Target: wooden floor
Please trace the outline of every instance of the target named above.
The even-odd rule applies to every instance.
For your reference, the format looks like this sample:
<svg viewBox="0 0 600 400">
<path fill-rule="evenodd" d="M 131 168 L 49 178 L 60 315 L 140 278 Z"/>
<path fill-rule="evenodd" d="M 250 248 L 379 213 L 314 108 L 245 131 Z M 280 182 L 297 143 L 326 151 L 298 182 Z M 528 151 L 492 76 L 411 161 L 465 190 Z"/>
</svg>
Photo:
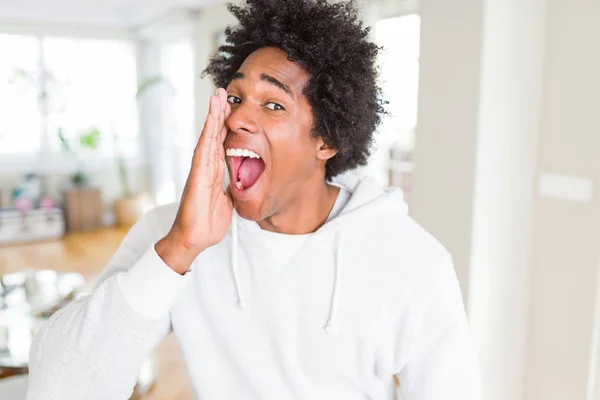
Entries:
<svg viewBox="0 0 600 400">
<path fill-rule="evenodd" d="M 19 271 L 25 269 L 49 269 L 68 272 L 74 271 L 83 275 L 87 283 L 91 283 L 108 262 L 125 235 L 127 231 L 114 229 L 95 232 L 70 234 L 66 236 L 61 240 L 30 244 L 0 247 L 0 274 Z M 194 398 L 187 376 L 187 372 L 183 363 L 177 342 L 174 336 L 170 335 L 160 344 L 155 353 L 158 377 L 155 387 L 143 400 L 190 400 Z"/>
</svg>

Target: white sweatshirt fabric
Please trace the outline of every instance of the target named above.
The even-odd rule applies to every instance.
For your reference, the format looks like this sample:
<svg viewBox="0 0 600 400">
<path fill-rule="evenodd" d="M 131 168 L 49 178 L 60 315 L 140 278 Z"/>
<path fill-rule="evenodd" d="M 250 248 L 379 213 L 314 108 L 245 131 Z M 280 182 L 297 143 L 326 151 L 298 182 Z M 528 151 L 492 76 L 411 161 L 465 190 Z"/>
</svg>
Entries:
<svg viewBox="0 0 600 400">
<path fill-rule="evenodd" d="M 175 273 L 157 256 L 153 245 L 167 233 L 177 213 L 177 204 L 159 207 L 147 214 L 129 233 L 100 278 L 94 292 L 55 314 L 36 336 L 30 357 L 29 400 L 127 399 L 132 392 L 141 363 L 171 329 L 178 338 L 193 387 L 199 400 L 246 399 L 344 399 L 395 399 L 393 376 L 399 378 L 401 400 L 481 400 L 479 371 L 458 284 L 449 253 L 410 218 L 400 190 L 385 190 L 371 179 L 344 175 L 334 182 L 342 188 L 342 197 L 328 222 L 313 234 L 296 236 L 269 232 L 234 214 L 231 228 L 223 241 L 202 253 L 184 276 Z"/>
</svg>

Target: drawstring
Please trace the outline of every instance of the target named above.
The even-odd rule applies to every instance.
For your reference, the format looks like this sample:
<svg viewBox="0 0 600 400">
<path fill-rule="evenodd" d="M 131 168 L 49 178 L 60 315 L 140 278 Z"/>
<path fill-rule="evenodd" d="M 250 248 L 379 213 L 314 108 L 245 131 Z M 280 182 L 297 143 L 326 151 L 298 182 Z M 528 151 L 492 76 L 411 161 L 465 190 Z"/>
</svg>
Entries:
<svg viewBox="0 0 600 400">
<path fill-rule="evenodd" d="M 331 300 L 329 318 L 324 329 L 328 334 L 337 334 L 337 317 L 339 297 L 341 288 L 341 281 L 343 262 L 342 256 L 343 248 L 344 231 L 340 230 L 337 235 L 335 267 L 335 273 L 333 293 Z M 246 308 L 248 304 L 245 298 L 238 273 L 238 216 L 234 210 L 232 217 L 232 237 L 231 256 L 233 277 L 238 297 L 238 304 L 240 308 Z"/>
<path fill-rule="evenodd" d="M 237 213 L 233 210 L 232 219 L 232 245 L 231 249 L 232 269 L 233 277 L 237 292 L 238 298 L 238 304 L 240 308 L 246 308 L 247 305 L 241 285 L 238 273 L 238 218 Z"/>
<path fill-rule="evenodd" d="M 337 334 L 337 317 L 339 293 L 341 289 L 341 275 L 343 263 L 342 257 L 343 245 L 343 235 L 344 231 L 340 230 L 337 236 L 335 270 L 335 275 L 333 295 L 331 301 L 329 319 L 324 329 L 329 334 Z"/>
</svg>

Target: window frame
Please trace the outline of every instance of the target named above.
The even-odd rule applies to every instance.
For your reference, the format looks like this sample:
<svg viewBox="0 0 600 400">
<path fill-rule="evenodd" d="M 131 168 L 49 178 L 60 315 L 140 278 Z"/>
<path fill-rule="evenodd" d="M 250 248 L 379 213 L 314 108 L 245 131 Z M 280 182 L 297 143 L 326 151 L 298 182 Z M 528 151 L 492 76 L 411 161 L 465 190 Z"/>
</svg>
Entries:
<svg viewBox="0 0 600 400">
<path fill-rule="evenodd" d="M 66 157 L 59 153 L 53 152 L 50 143 L 50 134 L 47 130 L 47 122 L 42 122 L 40 150 L 33 153 L 11 153 L 3 154 L 0 158 L 0 170 L 3 175 L 15 175 L 29 173 L 36 173 L 42 175 L 67 175 L 76 171 L 81 164 L 73 157 Z M 131 45 L 136 59 L 136 64 L 140 63 L 137 56 L 138 48 L 138 33 L 130 30 L 118 29 L 63 27 L 35 24 L 0 24 L 0 34 L 28 36 L 35 38 L 41 43 L 47 37 L 86 40 L 108 40 L 121 41 Z M 85 160 L 85 171 L 90 172 L 99 172 L 111 168 L 116 168 L 115 155 L 99 154 L 98 155 Z M 134 157 L 125 157 L 127 165 L 134 167 L 145 165 L 143 147 L 140 147 L 139 155 Z M 45 85 L 45 73 L 43 53 L 43 46 L 40 46 L 39 70 L 42 71 L 39 92 L 43 93 Z M 48 114 L 44 110 L 40 109 L 42 120 Z M 142 140 L 141 123 L 139 136 Z M 136 72 L 140 66 L 136 65 Z"/>
</svg>

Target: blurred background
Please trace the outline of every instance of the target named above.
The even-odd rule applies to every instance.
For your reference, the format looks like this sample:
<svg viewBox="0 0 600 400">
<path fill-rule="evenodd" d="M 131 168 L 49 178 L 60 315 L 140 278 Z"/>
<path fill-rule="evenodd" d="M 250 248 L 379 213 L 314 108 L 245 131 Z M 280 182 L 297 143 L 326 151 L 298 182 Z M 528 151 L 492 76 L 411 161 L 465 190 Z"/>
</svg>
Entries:
<svg viewBox="0 0 600 400">
<path fill-rule="evenodd" d="M 391 115 L 381 124 L 370 164 L 358 173 L 374 175 L 382 184 L 403 188 L 413 217 L 452 252 L 483 371 L 486 400 L 600 400 L 600 112 L 600 0 L 363 0 L 360 5 L 373 39 L 384 48 L 380 58 L 381 82 Z M 23 399 L 27 374 L 27 356 L 31 335 L 51 313 L 88 289 L 112 255 L 128 228 L 149 208 L 179 199 L 193 152 L 214 86 L 200 75 L 211 53 L 224 41 L 223 29 L 235 22 L 219 0 L 0 0 L 0 399 Z M 146 399 L 193 399 L 175 338 L 168 337 L 142 367 L 135 397 Z"/>
</svg>

